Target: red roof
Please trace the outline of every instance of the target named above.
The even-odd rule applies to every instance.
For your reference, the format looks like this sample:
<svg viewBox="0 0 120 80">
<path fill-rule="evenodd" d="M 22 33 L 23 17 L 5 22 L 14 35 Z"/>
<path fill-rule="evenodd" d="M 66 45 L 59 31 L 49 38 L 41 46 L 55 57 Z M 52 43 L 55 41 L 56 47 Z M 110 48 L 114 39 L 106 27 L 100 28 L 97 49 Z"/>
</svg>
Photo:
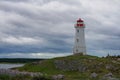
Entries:
<svg viewBox="0 0 120 80">
<path fill-rule="evenodd" d="M 82 22 L 84 21 L 79 18 L 80 19 L 76 21 L 78 22 Z"/>
</svg>

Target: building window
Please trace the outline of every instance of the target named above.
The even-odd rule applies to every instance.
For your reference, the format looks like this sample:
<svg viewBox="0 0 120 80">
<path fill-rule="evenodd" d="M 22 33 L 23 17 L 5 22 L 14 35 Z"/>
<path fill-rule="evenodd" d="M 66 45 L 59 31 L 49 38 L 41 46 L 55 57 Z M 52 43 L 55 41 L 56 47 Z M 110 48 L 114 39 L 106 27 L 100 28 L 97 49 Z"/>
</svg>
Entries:
<svg viewBox="0 0 120 80">
<path fill-rule="evenodd" d="M 76 31 L 79 33 L 79 30 Z"/>
</svg>

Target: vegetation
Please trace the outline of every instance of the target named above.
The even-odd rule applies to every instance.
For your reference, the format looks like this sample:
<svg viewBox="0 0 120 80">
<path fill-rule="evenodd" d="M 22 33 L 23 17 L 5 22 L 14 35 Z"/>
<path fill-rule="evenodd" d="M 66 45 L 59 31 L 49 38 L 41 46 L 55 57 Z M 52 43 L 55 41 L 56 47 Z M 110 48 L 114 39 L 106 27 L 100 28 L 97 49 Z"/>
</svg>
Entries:
<svg viewBox="0 0 120 80">
<path fill-rule="evenodd" d="M 105 58 L 116 59 L 120 58 L 120 55 L 113 55 L 113 56 L 108 54 Z"/>
<path fill-rule="evenodd" d="M 0 58 L 0 63 L 27 63 L 37 61 L 44 60 L 42 59 L 38 59 L 26 58 Z"/>
<path fill-rule="evenodd" d="M 61 57 L 55 58 L 41 61 L 37 62 L 29 63 L 22 67 L 18 68 L 18 70 L 23 71 L 36 72 L 40 72 L 47 76 L 48 77 L 52 77 L 53 75 L 62 74 L 65 76 L 65 80 L 89 80 L 87 79 L 92 80 L 98 80 L 104 76 L 106 74 L 111 72 L 111 74 L 112 72 L 114 77 L 120 78 L 120 61 L 116 59 L 117 60 L 114 60 L 110 58 L 102 58 L 94 56 L 84 55 L 86 56 L 80 55 L 71 55 L 73 56 Z M 94 79 L 90 77 L 91 73 L 95 73 L 99 75 L 95 78 Z M 78 66 L 84 66 L 85 68 L 85 70 L 80 71 L 80 69 L 78 69 Z M 56 65 L 58 64 L 55 64 L 56 61 L 60 62 L 58 66 Z M 73 68 L 69 67 L 73 65 Z M 71 69 L 66 69 L 69 68 Z M 59 66 L 60 64 L 60 68 Z M 75 68 L 77 69 L 74 69 Z"/>
<path fill-rule="evenodd" d="M 3 74 L 1 75 L 0 76 L 0 80 L 11 80 L 11 77 L 9 75 L 5 75 Z"/>
<path fill-rule="evenodd" d="M 49 78 L 48 78 L 44 76 L 34 76 L 34 77 L 23 75 L 11 76 L 3 74 L 4 75 L 0 75 L 0 80 L 53 80 Z"/>
</svg>

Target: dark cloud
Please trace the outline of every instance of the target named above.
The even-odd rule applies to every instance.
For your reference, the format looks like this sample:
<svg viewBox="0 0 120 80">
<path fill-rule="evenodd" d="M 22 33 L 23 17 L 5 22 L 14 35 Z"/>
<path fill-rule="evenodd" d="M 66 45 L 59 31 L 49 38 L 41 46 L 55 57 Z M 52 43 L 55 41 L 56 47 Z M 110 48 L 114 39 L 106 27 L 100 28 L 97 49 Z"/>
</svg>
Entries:
<svg viewBox="0 0 120 80">
<path fill-rule="evenodd" d="M 92 2 L 88 0 L 75 0 L 77 1 L 71 0 L 21 0 L 1 0 L 0 3 L 0 53 L 48 53 L 46 52 L 55 53 L 71 53 L 72 55 L 72 49 L 74 42 L 74 32 L 75 34 L 74 27 L 75 21 L 80 17 L 85 20 L 86 28 L 86 39 L 88 54 L 90 50 L 119 50 L 120 46 L 119 42 L 120 38 L 120 34 L 119 32 L 120 30 L 119 25 L 120 25 L 119 21 L 120 13 L 119 15 L 120 7 L 119 9 L 120 2 L 117 0 L 110 1 L 108 0 L 93 0 Z"/>
</svg>

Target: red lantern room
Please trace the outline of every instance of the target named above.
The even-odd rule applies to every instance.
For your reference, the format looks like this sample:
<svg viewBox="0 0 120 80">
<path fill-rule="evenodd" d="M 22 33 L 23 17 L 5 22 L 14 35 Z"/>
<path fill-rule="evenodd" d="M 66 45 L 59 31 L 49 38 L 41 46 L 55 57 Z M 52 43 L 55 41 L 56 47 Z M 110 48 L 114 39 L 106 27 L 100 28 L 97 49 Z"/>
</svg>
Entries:
<svg viewBox="0 0 120 80">
<path fill-rule="evenodd" d="M 75 27 L 84 27 L 84 22 L 80 17 L 77 21 L 77 24 L 76 22 Z"/>
<path fill-rule="evenodd" d="M 83 22 L 83 19 L 82 21 L 80 17 L 77 21 L 78 22 Z"/>
</svg>

